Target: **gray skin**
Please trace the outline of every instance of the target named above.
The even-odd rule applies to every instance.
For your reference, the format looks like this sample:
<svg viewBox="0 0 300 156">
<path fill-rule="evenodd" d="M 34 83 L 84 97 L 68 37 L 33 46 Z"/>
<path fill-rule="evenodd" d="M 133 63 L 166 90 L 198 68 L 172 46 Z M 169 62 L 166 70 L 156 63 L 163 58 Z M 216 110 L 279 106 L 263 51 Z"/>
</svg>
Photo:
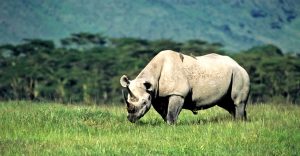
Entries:
<svg viewBox="0 0 300 156">
<path fill-rule="evenodd" d="M 129 94 L 124 96 L 127 106 L 128 115 L 127 117 L 130 122 L 135 122 L 146 114 L 152 105 L 154 108 L 168 124 L 174 124 L 176 121 L 182 109 L 186 109 L 191 110 L 196 115 L 198 110 L 206 109 L 216 105 L 220 106 L 226 110 L 235 118 L 242 119 L 246 119 L 246 103 L 249 95 L 250 85 L 249 77 L 246 71 L 230 57 L 216 54 L 210 54 L 198 57 L 194 57 L 175 52 L 170 50 L 166 50 L 159 53 L 153 58 L 134 80 L 129 80 L 127 76 L 123 75 L 120 79 L 120 84 L 127 90 Z"/>
</svg>

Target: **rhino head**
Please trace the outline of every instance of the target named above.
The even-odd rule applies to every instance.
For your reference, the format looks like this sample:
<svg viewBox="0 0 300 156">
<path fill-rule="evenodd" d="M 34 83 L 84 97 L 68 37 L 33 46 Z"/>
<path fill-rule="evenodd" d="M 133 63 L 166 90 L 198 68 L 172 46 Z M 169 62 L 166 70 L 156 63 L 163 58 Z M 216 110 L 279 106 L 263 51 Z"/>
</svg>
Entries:
<svg viewBox="0 0 300 156">
<path fill-rule="evenodd" d="M 127 107 L 128 116 L 127 117 L 129 121 L 133 123 L 135 122 L 145 115 L 149 110 L 151 106 L 151 102 L 153 89 L 152 84 L 147 81 L 143 79 L 141 79 L 129 80 L 127 76 L 123 75 L 120 79 L 120 83 L 122 87 L 126 88 L 127 92 L 128 90 L 128 94 L 127 97 L 123 90 L 123 94 L 124 98 Z"/>
</svg>

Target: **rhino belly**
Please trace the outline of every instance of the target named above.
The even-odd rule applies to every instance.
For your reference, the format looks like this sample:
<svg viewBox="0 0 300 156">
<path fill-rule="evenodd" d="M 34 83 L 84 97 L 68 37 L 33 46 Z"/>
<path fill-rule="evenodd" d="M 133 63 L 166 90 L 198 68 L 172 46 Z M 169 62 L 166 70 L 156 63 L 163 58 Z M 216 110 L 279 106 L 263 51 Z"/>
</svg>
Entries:
<svg viewBox="0 0 300 156">
<path fill-rule="evenodd" d="M 195 109 L 199 110 L 202 109 L 206 109 L 211 107 L 215 105 L 222 100 L 222 98 L 228 94 L 230 82 L 229 84 L 228 81 L 226 81 L 222 83 L 220 81 L 216 82 L 217 81 L 211 81 L 213 82 L 208 81 L 208 82 L 201 84 L 196 87 L 193 88 L 191 94 L 191 100 L 194 105 Z"/>
</svg>

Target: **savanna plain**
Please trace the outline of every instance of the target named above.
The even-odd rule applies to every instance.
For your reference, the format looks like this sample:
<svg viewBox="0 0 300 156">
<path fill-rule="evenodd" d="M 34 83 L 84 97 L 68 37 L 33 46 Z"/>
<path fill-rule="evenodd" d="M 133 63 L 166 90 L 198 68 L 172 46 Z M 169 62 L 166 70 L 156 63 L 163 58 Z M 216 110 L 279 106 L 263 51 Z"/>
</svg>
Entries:
<svg viewBox="0 0 300 156">
<path fill-rule="evenodd" d="M 77 105 L 46 102 L 12 101 L 0 102 L 0 155 L 300 155 L 300 106 L 291 104 L 277 104 L 269 103 L 248 105 L 248 121 L 234 121 L 228 112 L 218 107 L 214 107 L 210 109 L 199 111 L 197 115 L 193 115 L 192 112 L 185 110 L 181 112 L 177 124 L 172 126 L 166 124 L 152 108 L 141 120 L 133 124 L 126 120 L 126 108 L 121 105 Z"/>
</svg>

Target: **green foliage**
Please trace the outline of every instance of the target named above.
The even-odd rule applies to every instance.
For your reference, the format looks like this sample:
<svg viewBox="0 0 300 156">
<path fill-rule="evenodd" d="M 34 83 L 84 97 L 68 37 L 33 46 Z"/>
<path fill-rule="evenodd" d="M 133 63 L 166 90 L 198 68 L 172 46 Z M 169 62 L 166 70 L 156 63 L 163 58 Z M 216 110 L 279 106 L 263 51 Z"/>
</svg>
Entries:
<svg viewBox="0 0 300 156">
<path fill-rule="evenodd" d="M 85 106 L 63 105 L 55 103 L 36 103 L 24 102 L 0 102 L 0 155 L 299 155 L 300 143 L 299 124 L 300 126 L 300 110 L 299 106 L 293 105 L 278 105 L 270 104 L 250 105 L 248 109 L 249 121 L 245 122 L 237 121 L 232 120 L 228 112 L 218 107 L 202 111 L 196 116 L 189 111 L 183 111 L 179 117 L 179 122 L 174 126 L 170 126 L 163 122 L 159 115 L 151 109 L 141 120 L 134 124 L 127 121 L 125 108 L 118 106 Z"/>
<path fill-rule="evenodd" d="M 251 84 L 251 96 L 252 100 L 257 101 L 266 101 L 271 100 L 274 96 L 283 98 L 288 102 L 299 103 L 300 89 L 300 57 L 296 55 L 288 54 L 283 54 L 280 49 L 273 45 L 265 45 L 267 46 L 256 47 L 244 52 L 233 55 L 233 58 L 237 60 L 248 72 L 250 74 Z"/>
<path fill-rule="evenodd" d="M 178 42 L 166 39 L 162 40 L 147 40 L 135 38 L 111 38 L 105 37 L 100 34 L 78 33 L 62 39 L 60 44 L 55 45 L 53 41 L 37 39 L 25 39 L 23 44 L 15 45 L 0 45 L 0 99 L 6 100 L 11 99 L 54 100 L 65 102 L 104 103 L 120 102 L 121 98 L 121 88 L 119 84 L 119 79 L 123 74 L 127 74 L 132 80 L 159 51 L 169 49 L 195 56 L 211 53 L 227 54 L 222 49 L 222 45 L 218 43 L 210 43 L 200 40 L 191 40 L 184 42 Z M 260 101 L 267 101 L 274 96 L 283 98 L 286 101 L 299 103 L 300 89 L 300 63 L 298 55 L 288 54 L 283 54 L 279 48 L 273 45 L 266 45 L 259 47 L 255 47 L 245 52 L 230 55 L 247 70 L 250 75 L 252 88 L 251 95 L 251 100 L 255 102 Z"/>
</svg>

